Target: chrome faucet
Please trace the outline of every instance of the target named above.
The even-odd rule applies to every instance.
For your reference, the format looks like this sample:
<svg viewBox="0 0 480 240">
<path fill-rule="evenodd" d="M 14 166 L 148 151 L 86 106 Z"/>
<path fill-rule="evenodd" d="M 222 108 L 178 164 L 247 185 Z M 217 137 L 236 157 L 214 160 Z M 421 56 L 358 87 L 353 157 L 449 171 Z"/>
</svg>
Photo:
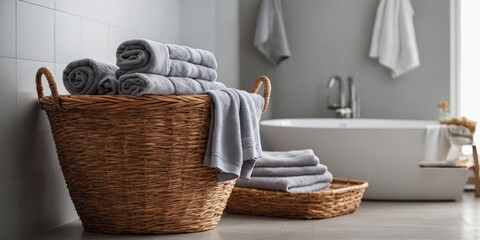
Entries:
<svg viewBox="0 0 480 240">
<path fill-rule="evenodd" d="M 347 79 L 349 83 L 349 88 L 350 98 L 349 107 L 350 107 L 352 111 L 352 115 L 351 118 L 360 118 L 360 112 L 359 97 L 356 93 L 356 89 L 354 84 L 353 77 L 350 77 L 350 75 Z"/>
<path fill-rule="evenodd" d="M 333 75 L 329 80 L 327 84 L 327 88 L 330 89 L 334 86 L 335 82 L 338 82 L 339 86 L 338 102 L 328 103 L 328 108 L 334 110 L 338 118 L 359 118 L 359 112 L 358 97 L 356 94 L 356 92 L 352 76 L 347 78 L 349 90 L 349 101 L 346 105 L 346 100 L 345 93 L 343 85 L 343 79 L 337 75 Z"/>
<path fill-rule="evenodd" d="M 336 102 L 329 104 L 328 108 L 330 109 L 334 109 L 345 108 L 345 97 L 343 88 L 343 81 L 341 77 L 336 75 L 330 78 L 327 84 L 327 87 L 330 89 L 334 86 L 335 82 L 338 82 L 339 88 L 338 102 Z"/>
</svg>

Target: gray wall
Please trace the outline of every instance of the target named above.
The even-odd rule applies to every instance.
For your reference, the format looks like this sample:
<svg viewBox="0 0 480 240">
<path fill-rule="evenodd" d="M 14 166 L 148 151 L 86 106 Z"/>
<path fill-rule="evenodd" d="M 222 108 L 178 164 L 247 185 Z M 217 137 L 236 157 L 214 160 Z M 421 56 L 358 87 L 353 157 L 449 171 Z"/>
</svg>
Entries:
<svg viewBox="0 0 480 240">
<path fill-rule="evenodd" d="M 181 7 L 182 16 L 180 22 L 181 26 L 180 37 L 181 44 L 209 50 L 215 53 L 218 64 L 218 80 L 230 87 L 239 88 L 239 28 L 238 5 L 239 0 L 181 0 Z M 202 17 L 197 16 L 200 12 Z"/>
<path fill-rule="evenodd" d="M 45 66 L 55 73 L 60 93 L 67 94 L 61 82 L 61 73 L 69 61 L 84 57 L 88 57 L 111 63 L 115 63 L 115 50 L 119 43 L 130 38 L 143 37 L 164 42 L 178 42 L 180 25 L 179 17 L 180 5 L 177 0 L 88 0 L 84 1 L 70 0 L 0 0 L 0 229 L 0 239 L 7 240 L 34 234 L 77 218 L 76 212 L 70 199 L 57 158 L 49 125 L 44 112 L 38 109 L 34 78 L 36 70 L 40 67 Z"/>
<path fill-rule="evenodd" d="M 238 7 L 240 0 L 215 0 L 215 49 L 214 51 L 219 65 L 218 68 L 218 72 L 219 80 L 226 84 L 228 87 L 239 88 L 240 84 L 239 74 L 240 70 L 239 59 L 239 16 Z"/>
<path fill-rule="evenodd" d="M 327 109 L 327 99 L 326 82 L 331 75 L 338 74 L 343 77 L 353 76 L 360 96 L 361 116 L 367 118 L 416 119 L 435 119 L 437 115 L 436 103 L 441 100 L 449 100 L 450 77 L 449 60 L 450 55 L 449 0 L 411 0 L 415 11 L 414 21 L 421 63 L 420 67 L 401 77 L 392 80 L 389 71 L 368 57 L 370 42 L 378 0 L 307 0 L 283 1 L 284 18 L 292 54 L 292 58 L 284 62 L 277 68 L 273 68 L 252 46 L 255 26 L 260 0 L 240 1 L 240 71 L 241 87 L 246 88 L 250 86 L 258 75 L 267 74 L 272 80 L 272 94 L 270 116 L 274 118 L 301 117 L 334 117 L 333 112 Z"/>
<path fill-rule="evenodd" d="M 180 40 L 181 44 L 190 46 L 192 47 L 205 49 L 211 51 L 215 51 L 215 0 L 181 0 L 181 5 L 182 17 L 180 20 Z M 202 12 L 202 17 L 198 17 L 198 12 Z"/>
</svg>

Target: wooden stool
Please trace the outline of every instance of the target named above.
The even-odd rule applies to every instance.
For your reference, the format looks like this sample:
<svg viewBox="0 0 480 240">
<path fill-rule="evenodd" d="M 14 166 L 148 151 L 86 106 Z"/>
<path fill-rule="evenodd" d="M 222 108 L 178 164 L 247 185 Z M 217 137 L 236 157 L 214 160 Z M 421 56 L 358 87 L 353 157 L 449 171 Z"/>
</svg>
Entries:
<svg viewBox="0 0 480 240">
<path fill-rule="evenodd" d="M 468 182 L 474 184 L 475 188 L 475 195 L 478 197 L 480 197 L 480 186 L 479 167 L 479 163 L 477 151 L 476 146 L 475 144 L 472 144 L 473 153 L 474 165 L 470 167 L 474 172 L 474 177 L 470 177 Z"/>
</svg>

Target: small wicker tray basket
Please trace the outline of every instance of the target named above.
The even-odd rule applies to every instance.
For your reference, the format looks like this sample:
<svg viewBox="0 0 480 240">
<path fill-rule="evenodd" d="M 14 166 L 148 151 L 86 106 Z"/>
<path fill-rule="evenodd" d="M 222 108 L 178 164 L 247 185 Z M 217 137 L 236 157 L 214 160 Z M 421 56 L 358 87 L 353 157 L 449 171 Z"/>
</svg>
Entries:
<svg viewBox="0 0 480 240">
<path fill-rule="evenodd" d="M 359 206 L 364 192 L 369 183 L 363 181 L 335 178 L 331 184 L 330 188 L 322 191 L 305 193 L 290 193 L 278 191 L 260 190 L 258 189 L 234 187 L 227 204 L 226 211 L 230 213 L 239 214 L 294 218 L 309 219 L 316 219 L 329 218 L 354 212 Z"/>
<path fill-rule="evenodd" d="M 122 95 L 59 95 L 51 72 L 45 68 L 39 68 L 36 78 L 39 105 L 47 114 L 55 142 L 58 158 L 73 202 L 84 228 L 88 231 L 117 234 L 159 234 L 203 231 L 214 228 L 219 221 L 235 181 L 218 182 L 214 169 L 203 166 L 203 162 L 209 130 L 211 111 L 211 99 L 210 95 L 154 96 L 139 97 Z M 263 82 L 265 84 L 264 99 L 264 112 L 267 106 L 270 92 L 270 83 L 267 77 L 259 77 L 252 91 L 257 92 Z M 42 75 L 46 76 L 52 95 L 47 97 L 43 95 Z"/>
</svg>

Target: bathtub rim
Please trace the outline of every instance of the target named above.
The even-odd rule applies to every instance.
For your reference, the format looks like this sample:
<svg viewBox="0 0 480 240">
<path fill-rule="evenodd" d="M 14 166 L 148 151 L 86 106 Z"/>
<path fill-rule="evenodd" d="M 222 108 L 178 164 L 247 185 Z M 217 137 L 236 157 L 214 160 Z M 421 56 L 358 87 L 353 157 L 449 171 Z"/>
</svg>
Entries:
<svg viewBox="0 0 480 240">
<path fill-rule="evenodd" d="M 276 119 L 268 119 L 260 121 L 260 126 L 263 127 L 282 128 L 315 129 L 329 130 L 338 129 L 392 129 L 426 129 L 427 126 L 432 125 L 440 125 L 439 122 L 432 120 L 421 120 L 399 119 L 377 119 L 371 118 L 349 119 L 325 118 L 280 118 Z M 374 122 L 381 123 L 381 125 L 360 125 L 367 123 L 376 123 Z M 312 122 L 317 123 L 327 123 L 327 125 L 313 125 Z M 310 124 L 304 125 L 300 124 L 306 122 L 310 122 Z"/>
</svg>

